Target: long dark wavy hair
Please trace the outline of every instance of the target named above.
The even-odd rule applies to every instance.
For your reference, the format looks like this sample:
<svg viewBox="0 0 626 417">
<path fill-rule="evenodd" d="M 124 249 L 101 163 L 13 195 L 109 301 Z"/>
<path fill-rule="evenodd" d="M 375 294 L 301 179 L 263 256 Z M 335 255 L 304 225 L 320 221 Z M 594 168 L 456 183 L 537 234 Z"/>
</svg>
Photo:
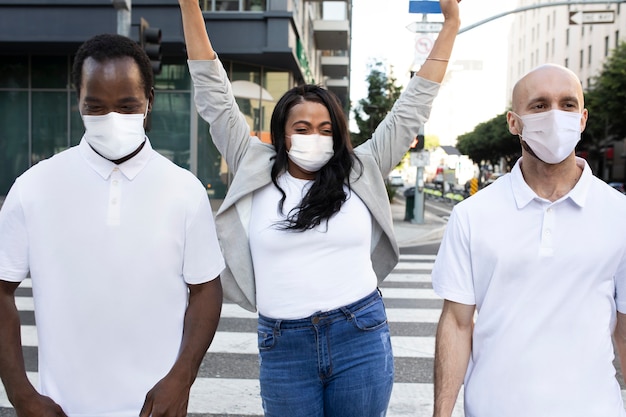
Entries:
<svg viewBox="0 0 626 417">
<path fill-rule="evenodd" d="M 277 153 L 271 172 L 272 181 L 282 194 L 279 206 L 281 213 L 286 196 L 283 189 L 278 185 L 277 178 L 280 174 L 286 171 L 288 166 L 288 158 L 285 139 L 286 133 L 286 122 L 293 107 L 299 103 L 308 102 L 314 102 L 324 105 L 329 112 L 333 135 L 333 144 L 334 156 L 315 175 L 315 180 L 299 205 L 289 212 L 285 221 L 280 223 L 279 227 L 286 230 L 301 231 L 312 229 L 328 219 L 338 212 L 347 198 L 343 188 L 346 184 L 350 190 L 349 175 L 355 163 L 362 171 L 362 164 L 355 155 L 351 144 L 347 120 L 339 100 L 333 93 L 318 85 L 306 84 L 293 88 L 285 93 L 278 102 L 273 112 L 270 127 L 272 141 Z"/>
</svg>

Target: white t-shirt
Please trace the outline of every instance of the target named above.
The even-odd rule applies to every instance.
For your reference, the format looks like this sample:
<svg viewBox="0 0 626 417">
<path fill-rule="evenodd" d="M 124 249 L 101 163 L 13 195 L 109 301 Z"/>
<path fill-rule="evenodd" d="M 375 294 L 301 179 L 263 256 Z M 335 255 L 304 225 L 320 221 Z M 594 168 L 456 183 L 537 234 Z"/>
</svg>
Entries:
<svg viewBox="0 0 626 417">
<path fill-rule="evenodd" d="M 250 244 L 255 273 L 257 304 L 259 313 L 268 317 L 280 319 L 295 319 L 307 317 L 319 311 L 326 311 L 350 304 L 366 296 L 376 289 L 377 281 L 370 258 L 372 223 L 371 215 L 360 198 L 353 192 L 344 187 L 348 197 L 339 212 L 313 229 L 302 232 L 281 230 L 276 225 L 285 219 L 291 209 L 297 206 L 312 184 L 312 181 L 297 179 L 286 173 L 278 177 L 279 186 L 287 193 L 282 215 L 279 211 L 278 204 L 282 195 L 272 182 L 254 193 L 250 225 Z"/>
<path fill-rule="evenodd" d="M 40 391 L 60 404 L 69 416 L 129 417 L 138 415 L 148 390 L 169 371 L 178 356 L 188 295 L 187 285 L 207 282 L 219 275 L 224 266 L 215 231 L 212 213 L 205 189 L 191 173 L 178 167 L 151 149 L 148 139 L 138 155 L 118 166 L 101 157 L 83 140 L 80 144 L 39 163 L 19 177 L 10 191 L 0 213 L 0 279 L 18 282 L 31 274 L 39 344 L 39 373 Z"/>
<path fill-rule="evenodd" d="M 434 291 L 443 298 L 465 304 L 478 306 L 471 357 L 465 379 L 465 416 L 470 417 L 617 417 L 626 415 L 613 364 L 614 355 L 611 337 L 615 326 L 617 310 L 626 313 L 626 198 L 592 175 L 590 168 L 581 158 L 576 162 L 585 170 L 573 191 L 557 201 L 552 202 L 539 198 L 524 181 L 518 162 L 512 171 L 454 208 L 432 274 Z"/>
</svg>

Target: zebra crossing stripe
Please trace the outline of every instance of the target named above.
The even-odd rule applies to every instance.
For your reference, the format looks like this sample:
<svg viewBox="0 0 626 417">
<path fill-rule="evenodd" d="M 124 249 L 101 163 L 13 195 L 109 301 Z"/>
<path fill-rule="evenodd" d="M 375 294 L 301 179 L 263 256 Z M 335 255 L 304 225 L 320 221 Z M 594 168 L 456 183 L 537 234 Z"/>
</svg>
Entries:
<svg viewBox="0 0 626 417">
<path fill-rule="evenodd" d="M 411 299 L 415 300 L 422 299 L 434 299 L 443 300 L 431 289 L 402 288 L 396 288 L 382 287 L 380 289 L 385 300 L 386 299 Z"/>
</svg>

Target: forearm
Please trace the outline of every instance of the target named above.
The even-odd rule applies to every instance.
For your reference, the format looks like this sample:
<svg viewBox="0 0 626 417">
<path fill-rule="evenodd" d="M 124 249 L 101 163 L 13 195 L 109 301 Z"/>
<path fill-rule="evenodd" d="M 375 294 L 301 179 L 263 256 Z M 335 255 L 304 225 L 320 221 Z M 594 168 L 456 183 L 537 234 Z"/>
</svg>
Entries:
<svg viewBox="0 0 626 417">
<path fill-rule="evenodd" d="M 0 299 L 0 376 L 7 392 L 7 396 L 11 403 L 15 405 L 38 393 L 29 381 L 26 374 L 21 345 L 21 339 L 19 315 L 14 301 L 13 292 L 17 284 L 10 283 L 1 283 L 2 289 Z"/>
<path fill-rule="evenodd" d="M 180 376 L 189 386 L 193 384 L 202 361 L 212 341 L 218 326 L 222 303 L 222 290 L 219 277 L 211 281 L 203 284 L 190 286 L 190 292 L 189 301 L 185 317 L 183 335 L 179 355 L 170 373 Z"/>
<path fill-rule="evenodd" d="M 182 17 L 184 35 L 188 58 L 192 60 L 211 60 L 215 59 L 215 54 L 209 38 L 207 34 L 203 16 L 197 0 L 179 0 Z"/>
<path fill-rule="evenodd" d="M 623 376 L 626 377 L 626 315 L 621 313 L 617 312 L 617 323 L 616 328 L 614 334 L 614 343 L 617 353 L 620 364 L 621 371 Z"/>
<path fill-rule="evenodd" d="M 437 37 L 427 59 L 418 71 L 416 75 L 438 83 L 442 82 L 447 70 L 448 60 L 450 59 L 454 43 L 460 27 L 460 20 L 458 12 L 458 5 L 450 3 L 445 9 L 444 15 L 445 19 L 442 28 Z M 443 11 L 445 1 L 456 2 L 456 0 L 442 0 L 441 2 Z"/>
<path fill-rule="evenodd" d="M 447 417 L 451 416 L 456 401 L 465 376 L 471 352 L 472 334 L 473 327 L 471 323 L 458 321 L 445 307 L 437 329 L 435 356 L 434 381 L 434 417 Z"/>
</svg>

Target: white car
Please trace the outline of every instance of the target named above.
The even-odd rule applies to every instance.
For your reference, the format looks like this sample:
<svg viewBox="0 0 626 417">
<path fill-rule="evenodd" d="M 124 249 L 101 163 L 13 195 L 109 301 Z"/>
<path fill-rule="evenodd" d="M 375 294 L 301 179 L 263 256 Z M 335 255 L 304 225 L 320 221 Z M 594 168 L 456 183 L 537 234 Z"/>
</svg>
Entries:
<svg viewBox="0 0 626 417">
<path fill-rule="evenodd" d="M 400 175 L 390 175 L 388 179 L 390 185 L 393 186 L 399 187 L 404 186 L 404 180 L 402 176 Z"/>
</svg>

